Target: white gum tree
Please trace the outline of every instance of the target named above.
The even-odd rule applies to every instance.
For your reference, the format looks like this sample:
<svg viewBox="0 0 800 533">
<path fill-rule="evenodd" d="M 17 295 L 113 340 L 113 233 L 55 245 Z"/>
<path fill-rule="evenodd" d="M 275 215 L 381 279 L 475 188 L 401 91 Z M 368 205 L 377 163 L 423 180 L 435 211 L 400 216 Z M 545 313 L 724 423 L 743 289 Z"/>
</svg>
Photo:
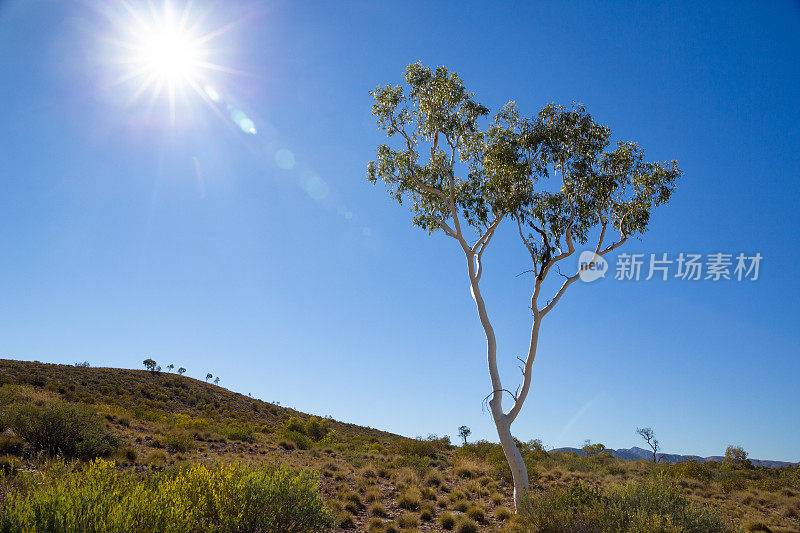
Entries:
<svg viewBox="0 0 800 533">
<path fill-rule="evenodd" d="M 488 404 L 513 478 L 516 510 L 530 486 L 526 466 L 510 430 L 529 393 L 541 324 L 585 268 L 591 268 L 597 256 L 603 256 L 646 231 L 652 208 L 667 203 L 681 173 L 675 160 L 668 163 L 644 162 L 643 151 L 633 142 L 619 142 L 609 151 L 611 129 L 596 123 L 581 105 L 570 109 L 550 104 L 533 117 L 523 117 L 511 101 L 492 120 L 484 119 L 490 111 L 475 101 L 457 74 L 442 67 L 433 70 L 418 63 L 407 66 L 404 77 L 406 85 L 376 87 L 373 110 L 378 125 L 396 144 L 378 146 L 376 159 L 368 164 L 368 179 L 374 183 L 382 181 L 396 202 L 411 204 L 414 224 L 431 233 L 438 231 L 455 240 L 462 251 L 471 290 L 486 339 L 486 351 L 491 387 Z M 513 394 L 503 386 L 497 364 L 497 341 L 481 290 L 481 280 L 484 269 L 483 256 L 498 228 L 504 222 L 512 226 L 530 255 L 533 276 L 530 306 L 532 317 L 530 341 L 522 370 L 522 382 Z M 591 237 L 593 260 L 566 276 L 560 272 L 565 260 L 575 254 L 576 246 L 586 246 Z M 543 283 L 555 269 L 564 279 L 549 299 L 543 302 Z M 514 401 L 506 411 L 503 404 L 504 390 Z M 556 180 L 555 186 L 545 180 Z"/>
</svg>

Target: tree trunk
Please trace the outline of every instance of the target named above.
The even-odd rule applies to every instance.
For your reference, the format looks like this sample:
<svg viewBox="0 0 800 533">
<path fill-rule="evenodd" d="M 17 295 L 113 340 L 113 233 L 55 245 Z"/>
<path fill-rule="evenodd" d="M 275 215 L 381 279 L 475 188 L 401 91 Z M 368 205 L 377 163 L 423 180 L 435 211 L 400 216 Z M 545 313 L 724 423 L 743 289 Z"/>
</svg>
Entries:
<svg viewBox="0 0 800 533">
<path fill-rule="evenodd" d="M 501 445 L 512 474 L 514 489 L 514 495 L 515 512 L 520 513 L 523 497 L 530 489 L 528 474 L 525 463 L 515 443 L 510 430 L 510 423 L 500 409 L 497 409 L 493 400 L 489 402 L 492 412 Z"/>
</svg>

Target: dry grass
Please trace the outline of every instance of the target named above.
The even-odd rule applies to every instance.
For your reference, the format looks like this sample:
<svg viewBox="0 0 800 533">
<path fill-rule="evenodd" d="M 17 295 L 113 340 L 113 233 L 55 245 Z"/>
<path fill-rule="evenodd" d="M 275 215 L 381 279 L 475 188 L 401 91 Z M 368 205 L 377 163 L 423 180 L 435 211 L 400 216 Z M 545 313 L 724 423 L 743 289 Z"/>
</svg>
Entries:
<svg viewBox="0 0 800 533">
<path fill-rule="evenodd" d="M 388 532 L 404 529 L 470 531 L 498 531 L 511 521 L 512 487 L 497 465 L 497 452 L 487 442 L 480 455 L 461 448 L 436 446 L 436 454 L 423 456 L 397 452 L 425 448 L 417 441 L 409 446 L 398 446 L 398 436 L 331 420 L 329 435 L 302 451 L 281 433 L 290 417 L 306 422 L 309 416 L 189 378 L 163 373 L 155 375 L 143 371 L 72 367 L 0 360 L 0 404 L 11 402 L 43 405 L 57 400 L 92 404 L 121 443 L 114 457 L 121 468 L 142 472 L 187 462 L 242 460 L 257 463 L 279 462 L 292 467 L 311 467 L 320 473 L 320 490 L 329 508 L 334 510 L 342 530 Z M 646 480 L 660 472 L 678 482 L 684 494 L 694 502 L 717 506 L 732 529 L 765 525 L 773 531 L 800 531 L 800 470 L 795 474 L 757 469 L 745 472 L 727 470 L 721 465 L 653 465 L 644 461 L 632 462 L 551 454 L 532 460 L 532 485 L 537 492 L 557 489 L 578 480 L 592 487 L 608 487 L 629 481 Z M 0 458 L 1 464 L 23 464 L 31 458 L 11 441 L 7 446 L 17 457 Z M 253 435 L 250 441 L 226 437 Z"/>
</svg>

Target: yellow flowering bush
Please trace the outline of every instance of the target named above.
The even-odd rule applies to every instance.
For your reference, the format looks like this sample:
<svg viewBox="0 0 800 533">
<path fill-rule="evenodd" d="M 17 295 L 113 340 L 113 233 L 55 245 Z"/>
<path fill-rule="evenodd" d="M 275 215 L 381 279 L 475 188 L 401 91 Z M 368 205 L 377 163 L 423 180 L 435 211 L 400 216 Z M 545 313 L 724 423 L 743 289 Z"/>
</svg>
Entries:
<svg viewBox="0 0 800 533">
<path fill-rule="evenodd" d="M 310 470 L 295 471 L 285 466 L 258 467 L 240 464 L 194 464 L 142 477 L 115 470 L 113 462 L 98 459 L 83 467 L 54 463 L 43 472 L 18 474 L 14 484 L 18 488 L 7 495 L 0 519 L 0 531 L 7 532 L 148 532 L 180 533 L 189 532 L 279 532 L 283 533 L 321 531 L 329 529 L 332 520 L 319 495 L 316 475 Z"/>
</svg>

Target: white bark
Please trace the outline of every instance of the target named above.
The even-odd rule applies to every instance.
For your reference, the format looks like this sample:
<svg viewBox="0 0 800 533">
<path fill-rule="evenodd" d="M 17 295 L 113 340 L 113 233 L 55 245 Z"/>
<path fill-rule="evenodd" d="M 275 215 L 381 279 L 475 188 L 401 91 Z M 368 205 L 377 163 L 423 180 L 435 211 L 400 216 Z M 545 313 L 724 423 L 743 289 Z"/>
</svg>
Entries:
<svg viewBox="0 0 800 533">
<path fill-rule="evenodd" d="M 515 509 L 519 510 L 524 496 L 530 489 L 529 480 L 526 465 L 513 439 L 510 429 L 513 418 L 504 413 L 502 405 L 502 386 L 497 365 L 496 350 L 496 339 L 479 286 L 479 280 L 481 268 L 480 256 L 467 247 L 467 262 L 472 294 L 476 304 L 481 324 L 484 330 L 487 341 L 487 361 L 492 389 L 491 397 L 489 404 L 504 454 L 511 470 L 514 487 L 514 495 Z M 538 322 L 536 329 L 538 331 Z"/>
<path fill-rule="evenodd" d="M 497 344 L 495 334 L 482 297 L 479 284 L 483 270 L 482 255 L 503 217 L 499 217 L 487 230 L 474 246 L 469 247 L 464 238 L 454 209 L 455 238 L 459 241 L 466 256 L 471 291 L 487 341 L 487 361 L 492 389 L 489 405 L 503 451 L 510 468 L 513 480 L 515 510 L 519 512 L 524 496 L 530 489 L 530 485 L 526 465 L 514 441 L 510 428 L 520 411 L 529 392 L 532 379 L 532 367 L 537 351 L 539 331 L 542 319 L 551 311 L 569 286 L 579 278 L 580 270 L 572 276 L 568 277 L 552 299 L 542 308 L 538 308 L 538 299 L 543 279 L 555 263 L 572 255 L 575 251 L 570 230 L 566 231 L 567 250 L 559 254 L 542 267 L 542 271 L 537 277 L 533 294 L 531 298 L 531 309 L 534 316 L 528 353 L 524 363 L 522 384 L 518 394 L 514 398 L 514 403 L 508 414 L 504 412 L 502 402 L 504 390 L 500 378 L 497 363 Z M 605 223 L 594 253 L 602 256 L 622 245 L 627 240 L 624 235 L 617 241 L 601 251 L 605 230 Z"/>
</svg>

